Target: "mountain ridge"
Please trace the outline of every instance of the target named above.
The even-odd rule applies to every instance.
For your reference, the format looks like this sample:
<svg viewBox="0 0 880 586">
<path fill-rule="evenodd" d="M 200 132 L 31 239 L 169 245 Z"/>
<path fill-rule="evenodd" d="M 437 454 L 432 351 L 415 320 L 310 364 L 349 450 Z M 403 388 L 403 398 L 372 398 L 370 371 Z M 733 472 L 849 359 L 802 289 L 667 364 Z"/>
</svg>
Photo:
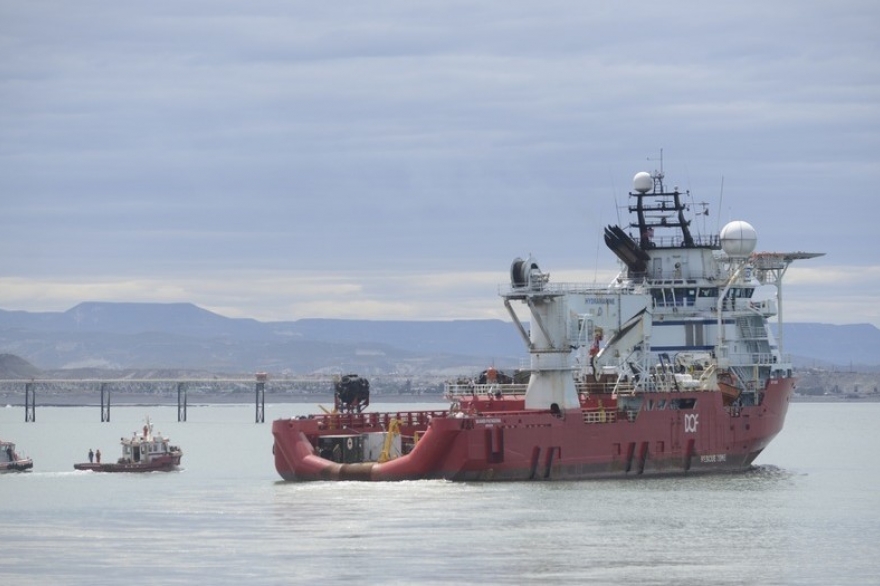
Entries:
<svg viewBox="0 0 880 586">
<path fill-rule="evenodd" d="M 508 369 L 528 362 L 524 344 L 513 324 L 502 320 L 458 320 L 442 321 L 366 320 L 307 318 L 291 321 L 263 322 L 249 318 L 229 318 L 189 303 L 84 302 L 62 312 L 0 311 L 0 353 L 15 355 L 42 369 L 105 368 L 180 368 L 218 372 L 327 372 L 331 371 L 392 372 L 480 369 L 491 363 Z M 784 350 L 800 366 L 861 368 L 880 371 L 880 330 L 870 324 L 836 325 L 798 322 L 785 324 Z"/>
</svg>

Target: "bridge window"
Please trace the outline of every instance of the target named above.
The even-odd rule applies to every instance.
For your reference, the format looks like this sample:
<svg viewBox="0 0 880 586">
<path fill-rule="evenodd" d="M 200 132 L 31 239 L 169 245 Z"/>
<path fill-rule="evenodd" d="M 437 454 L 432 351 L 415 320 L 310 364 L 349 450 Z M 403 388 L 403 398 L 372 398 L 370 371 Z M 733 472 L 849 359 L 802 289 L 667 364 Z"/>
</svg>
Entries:
<svg viewBox="0 0 880 586">
<path fill-rule="evenodd" d="M 670 409 L 686 410 L 690 410 L 695 407 L 696 399 L 694 398 L 681 398 L 670 400 Z"/>
<path fill-rule="evenodd" d="M 751 298 L 754 292 L 754 287 L 736 287 L 729 290 L 726 296 L 728 298 Z"/>
<path fill-rule="evenodd" d="M 674 291 L 678 306 L 679 305 L 690 306 L 694 305 L 697 296 L 697 292 L 695 288 L 676 288 Z"/>
</svg>

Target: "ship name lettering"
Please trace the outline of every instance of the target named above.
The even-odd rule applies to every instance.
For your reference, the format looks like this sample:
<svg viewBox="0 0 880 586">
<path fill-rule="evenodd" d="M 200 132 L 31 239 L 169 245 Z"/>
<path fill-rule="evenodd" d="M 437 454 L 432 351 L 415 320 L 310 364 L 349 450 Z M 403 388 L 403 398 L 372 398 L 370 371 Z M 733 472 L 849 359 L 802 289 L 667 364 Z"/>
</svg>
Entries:
<svg viewBox="0 0 880 586">
<path fill-rule="evenodd" d="M 698 424 L 698 414 L 685 414 L 684 419 L 684 433 L 696 433 Z"/>
<path fill-rule="evenodd" d="M 700 458 L 701 463 L 707 463 L 726 462 L 726 454 L 711 454 L 709 455 L 702 455 Z"/>
<path fill-rule="evenodd" d="M 585 299 L 585 303 L 589 305 L 613 305 L 616 303 L 616 299 L 612 298 L 591 298 L 589 297 Z"/>
</svg>

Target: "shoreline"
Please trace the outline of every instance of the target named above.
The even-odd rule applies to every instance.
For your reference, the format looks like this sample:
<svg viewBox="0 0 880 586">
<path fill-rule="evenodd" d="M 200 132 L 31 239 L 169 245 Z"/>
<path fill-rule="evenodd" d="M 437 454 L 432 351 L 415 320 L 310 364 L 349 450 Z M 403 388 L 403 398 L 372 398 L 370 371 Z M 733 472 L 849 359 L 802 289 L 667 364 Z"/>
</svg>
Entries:
<svg viewBox="0 0 880 586">
<path fill-rule="evenodd" d="M 36 407 L 101 407 L 101 399 L 99 393 L 73 393 L 57 394 L 41 393 L 36 396 Z M 187 397 L 186 407 L 203 405 L 256 404 L 255 392 L 238 392 L 218 394 L 190 393 Z M 112 393 L 109 399 L 110 407 L 119 406 L 178 406 L 177 397 L 168 395 L 159 396 L 134 393 Z M 265 404 L 294 404 L 313 403 L 333 406 L 334 394 L 316 394 L 302 395 L 265 393 Z M 434 402 L 443 403 L 447 402 L 441 394 L 428 395 L 374 395 L 370 397 L 371 404 L 382 403 L 419 403 Z M 24 408 L 25 398 L 23 393 L 0 393 L 0 406 Z"/>
<path fill-rule="evenodd" d="M 101 399 L 99 393 L 83 393 L 43 393 L 36 395 L 36 407 L 101 407 Z M 255 392 L 234 392 L 218 394 L 192 393 L 187 396 L 187 407 L 205 405 L 256 404 Z M 112 393 L 109 399 L 111 408 L 115 406 L 170 406 L 174 407 L 178 405 L 176 396 L 168 395 L 158 396 L 140 393 L 118 393 Z M 333 394 L 265 394 L 265 404 L 299 404 L 332 405 L 334 401 Z M 402 395 L 382 394 L 370 396 L 371 404 L 394 403 L 449 403 L 442 394 Z M 871 394 L 858 397 L 797 395 L 792 398 L 792 403 L 880 403 L 880 395 Z M 0 397 L 0 406 L 16 408 L 24 408 L 25 398 L 23 393 L 2 393 Z"/>
</svg>

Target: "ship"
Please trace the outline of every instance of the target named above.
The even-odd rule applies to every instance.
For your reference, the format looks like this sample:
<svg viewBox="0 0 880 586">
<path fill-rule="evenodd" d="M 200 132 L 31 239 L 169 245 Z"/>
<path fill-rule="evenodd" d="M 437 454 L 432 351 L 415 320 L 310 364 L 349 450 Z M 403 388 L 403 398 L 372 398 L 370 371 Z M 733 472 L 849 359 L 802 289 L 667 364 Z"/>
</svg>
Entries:
<svg viewBox="0 0 880 586">
<path fill-rule="evenodd" d="M 169 439 L 159 432 L 154 433 L 152 421 L 147 417 L 141 433 L 133 432 L 130 438 L 126 437 L 119 438 L 123 454 L 114 462 L 100 462 L 100 452 L 97 456 L 97 461 L 93 461 L 93 455 L 90 450 L 89 462 L 78 463 L 74 464 L 74 469 L 83 471 L 106 472 L 163 472 L 176 470 L 180 464 L 183 453 L 180 447 L 171 444 Z"/>
<path fill-rule="evenodd" d="M 16 443 L 9 441 L 4 441 L 0 440 L 0 473 L 9 472 L 16 472 L 27 471 L 33 468 L 33 459 L 16 451 Z"/>
<path fill-rule="evenodd" d="M 447 409 L 369 413 L 369 387 L 355 374 L 337 382 L 334 410 L 312 415 L 278 419 L 272 423 L 274 463 L 278 474 L 286 481 L 396 481 L 430 479 L 457 481 L 571 480 L 746 471 L 782 428 L 797 383 L 791 361 L 783 352 L 782 279 L 792 262 L 825 254 L 809 252 L 756 252 L 757 232 L 749 222 L 735 219 L 714 232 L 696 229 L 705 224 L 709 205 L 676 188 L 666 189 L 662 164 L 659 171 L 636 173 L 626 206 L 630 223 L 606 226 L 603 241 L 618 259 L 620 271 L 608 284 L 555 283 L 532 256 L 516 258 L 510 266 L 510 280 L 498 292 L 529 356 L 528 367 L 509 375 L 490 368 L 474 379 L 446 383 Z"/>
</svg>

